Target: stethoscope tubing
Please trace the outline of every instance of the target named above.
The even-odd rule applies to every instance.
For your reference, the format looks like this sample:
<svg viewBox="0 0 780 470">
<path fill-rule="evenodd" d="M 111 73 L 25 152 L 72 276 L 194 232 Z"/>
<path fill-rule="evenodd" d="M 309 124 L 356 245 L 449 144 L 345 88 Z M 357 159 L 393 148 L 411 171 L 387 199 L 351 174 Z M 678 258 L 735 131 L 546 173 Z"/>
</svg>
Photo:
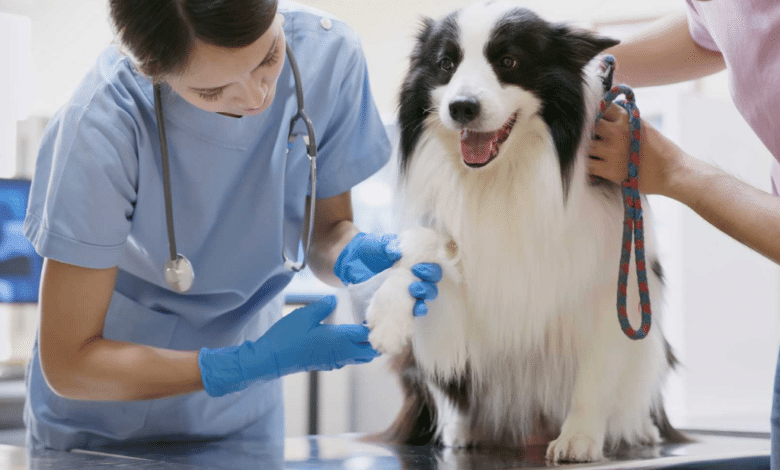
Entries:
<svg viewBox="0 0 780 470">
<path fill-rule="evenodd" d="M 162 106 L 161 88 L 158 82 L 154 86 L 155 111 L 158 127 L 161 154 L 164 194 L 164 199 L 166 214 L 166 221 L 169 245 L 170 259 L 175 260 L 178 254 L 175 237 L 173 215 L 170 178 L 170 172 L 168 150 Z"/>
<path fill-rule="evenodd" d="M 287 56 L 292 70 L 295 84 L 298 110 L 296 114 L 290 121 L 287 150 L 288 154 L 295 137 L 293 132 L 296 121 L 301 118 L 307 127 L 307 135 L 304 140 L 310 162 L 310 191 L 308 217 L 308 228 L 306 235 L 303 260 L 299 262 L 292 261 L 286 254 L 284 246 L 285 238 L 283 232 L 282 247 L 282 255 L 285 267 L 294 272 L 299 272 L 305 268 L 308 260 L 308 254 L 312 239 L 316 206 L 316 193 L 317 171 L 316 165 L 317 151 L 316 136 L 313 124 L 305 110 L 304 105 L 302 83 L 298 66 L 289 42 L 287 42 L 286 47 Z M 285 158 L 285 174 L 286 172 L 286 163 L 289 158 Z"/>
<path fill-rule="evenodd" d="M 169 159 L 162 104 L 161 84 L 156 82 L 153 86 L 154 92 L 155 109 L 161 153 L 165 210 L 170 259 L 166 262 L 165 275 L 167 284 L 178 292 L 183 293 L 190 289 L 194 279 L 194 272 L 192 266 L 187 258 L 178 253 L 175 237 Z M 304 139 L 310 163 L 310 191 L 306 237 L 302 262 L 292 261 L 286 254 L 284 246 L 285 236 L 282 228 L 282 257 L 286 268 L 294 272 L 298 272 L 304 269 L 307 263 L 313 233 L 316 205 L 316 169 L 317 147 L 313 123 L 305 111 L 300 72 L 289 42 L 286 46 L 286 51 L 294 78 L 298 110 L 291 120 L 288 137 L 287 152 L 285 156 L 285 169 L 290 148 L 296 137 L 293 132 L 296 121 L 300 118 L 305 123 L 307 134 Z"/>
</svg>

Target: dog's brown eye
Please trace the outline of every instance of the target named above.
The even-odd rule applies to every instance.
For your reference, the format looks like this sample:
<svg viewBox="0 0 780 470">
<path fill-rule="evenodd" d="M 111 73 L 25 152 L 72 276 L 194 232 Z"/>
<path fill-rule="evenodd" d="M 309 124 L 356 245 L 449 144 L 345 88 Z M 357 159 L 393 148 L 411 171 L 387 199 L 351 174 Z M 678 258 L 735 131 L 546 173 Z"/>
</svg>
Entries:
<svg viewBox="0 0 780 470">
<path fill-rule="evenodd" d="M 504 56 L 499 62 L 500 66 L 504 68 L 509 69 L 514 68 L 517 64 L 517 62 L 513 57 L 509 56 Z"/>
<path fill-rule="evenodd" d="M 451 71 L 454 67 L 454 63 L 448 58 L 444 58 L 440 60 L 439 65 L 442 70 L 447 71 Z"/>
</svg>

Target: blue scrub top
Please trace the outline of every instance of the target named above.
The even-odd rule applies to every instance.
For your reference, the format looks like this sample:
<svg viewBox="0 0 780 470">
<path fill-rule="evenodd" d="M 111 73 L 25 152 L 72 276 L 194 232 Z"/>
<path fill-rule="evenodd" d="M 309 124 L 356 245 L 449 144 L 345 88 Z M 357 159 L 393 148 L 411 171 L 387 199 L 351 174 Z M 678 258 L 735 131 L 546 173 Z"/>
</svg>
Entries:
<svg viewBox="0 0 780 470">
<path fill-rule="evenodd" d="M 104 337 L 182 351 L 233 345 L 259 337 L 281 316 L 281 292 L 293 275 L 282 266 L 282 242 L 293 254 L 298 247 L 309 184 L 309 161 L 301 138 L 297 139 L 285 168 L 285 153 L 290 120 L 297 111 L 294 80 L 288 60 L 280 76 L 273 105 L 261 115 L 233 118 L 200 110 L 163 85 L 164 115 L 169 148 L 172 193 L 177 249 L 191 260 L 196 276 L 191 290 L 184 295 L 173 292 L 165 283 L 163 268 L 168 255 L 160 152 L 151 82 L 134 69 L 129 59 L 110 46 L 70 99 L 50 122 L 42 142 L 31 191 L 24 232 L 41 255 L 66 263 L 93 268 L 119 267 L 116 286 L 106 318 Z M 214 399 L 201 392 L 163 399 L 121 403 L 75 401 L 56 396 L 42 377 L 37 345 L 28 372 L 28 397 L 25 416 L 31 445 L 61 449 L 97 447 L 118 440 L 183 439 L 236 436 L 265 439 L 284 437 L 280 380 L 256 384 L 245 391 Z M 318 140 L 318 172 L 317 199 L 340 195 L 378 170 L 389 160 L 390 145 L 372 97 L 359 37 L 343 23 L 319 11 L 282 1 L 278 10 L 285 16 L 284 30 L 301 70 L 305 107 L 313 122 Z"/>
</svg>

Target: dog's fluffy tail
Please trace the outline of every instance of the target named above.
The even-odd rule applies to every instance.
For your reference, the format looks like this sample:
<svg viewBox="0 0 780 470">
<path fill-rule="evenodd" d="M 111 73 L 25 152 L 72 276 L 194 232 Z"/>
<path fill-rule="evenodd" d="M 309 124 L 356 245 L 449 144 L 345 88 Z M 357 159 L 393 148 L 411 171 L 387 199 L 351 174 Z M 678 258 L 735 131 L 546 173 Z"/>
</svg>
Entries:
<svg viewBox="0 0 780 470">
<path fill-rule="evenodd" d="M 658 429 L 661 437 L 665 443 L 676 444 L 688 443 L 695 442 L 695 440 L 684 433 L 673 427 L 669 420 L 663 407 L 660 407 L 653 411 L 651 416 L 654 423 Z"/>
<path fill-rule="evenodd" d="M 436 427 L 436 411 L 434 402 L 427 387 L 426 382 L 416 363 L 411 345 L 401 353 L 392 358 L 392 368 L 399 374 L 405 400 L 395 421 L 384 431 L 365 437 L 368 441 L 407 445 L 416 445 L 437 444 Z"/>
<path fill-rule="evenodd" d="M 696 442 L 695 440 L 672 426 L 666 414 L 664 407 L 662 405 L 651 412 L 651 418 L 658 429 L 663 442 L 675 444 Z M 680 364 L 674 353 L 671 346 L 668 342 L 664 339 L 667 363 L 672 371 Z"/>
</svg>

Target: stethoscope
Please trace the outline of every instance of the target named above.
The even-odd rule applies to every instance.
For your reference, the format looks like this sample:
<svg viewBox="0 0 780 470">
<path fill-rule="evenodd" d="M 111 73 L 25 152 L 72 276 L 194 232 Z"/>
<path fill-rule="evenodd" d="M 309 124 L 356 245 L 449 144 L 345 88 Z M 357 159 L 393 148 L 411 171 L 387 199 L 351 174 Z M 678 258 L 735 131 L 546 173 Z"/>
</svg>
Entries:
<svg viewBox="0 0 780 470">
<path fill-rule="evenodd" d="M 305 239 L 302 262 L 295 261 L 287 255 L 284 245 L 286 239 L 283 225 L 282 230 L 282 256 L 285 268 L 294 272 L 302 271 L 307 263 L 312 237 L 315 211 L 316 191 L 316 163 L 317 153 L 316 138 L 313 125 L 304 108 L 303 93 L 299 69 L 289 43 L 287 43 L 286 52 L 294 77 L 298 110 L 296 114 L 291 120 L 288 135 L 288 139 L 285 157 L 285 172 L 290 150 L 297 136 L 293 133 L 294 127 L 299 119 L 305 123 L 308 132 L 303 137 L 310 163 L 310 192 L 308 208 L 308 218 L 302 234 Z M 174 230 L 170 180 L 169 161 L 162 106 L 161 89 L 160 84 L 154 84 L 154 91 L 155 109 L 162 160 L 163 183 L 170 258 L 166 261 L 164 271 L 166 283 L 174 290 L 180 293 L 186 293 L 193 284 L 195 275 L 192 265 L 188 259 L 177 251 Z"/>
</svg>

